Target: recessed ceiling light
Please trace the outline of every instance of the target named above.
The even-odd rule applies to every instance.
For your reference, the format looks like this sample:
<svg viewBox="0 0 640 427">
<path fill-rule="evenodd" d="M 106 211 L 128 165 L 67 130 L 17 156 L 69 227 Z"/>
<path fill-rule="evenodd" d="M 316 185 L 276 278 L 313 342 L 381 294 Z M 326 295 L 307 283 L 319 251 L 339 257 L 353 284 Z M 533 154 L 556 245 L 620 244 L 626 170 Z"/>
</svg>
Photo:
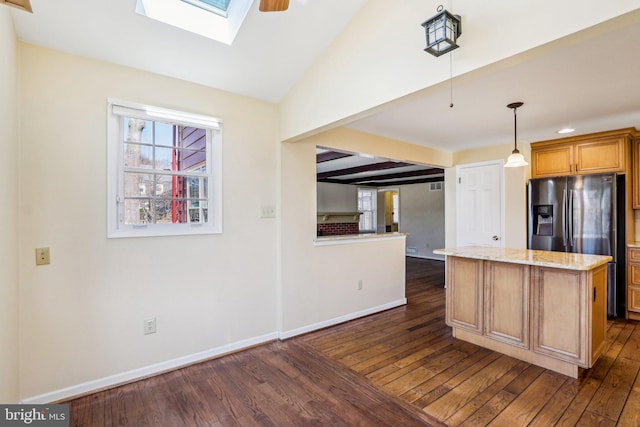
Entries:
<svg viewBox="0 0 640 427">
<path fill-rule="evenodd" d="M 565 134 L 574 132 L 576 130 L 573 128 L 564 128 L 557 131 L 558 134 Z"/>
</svg>

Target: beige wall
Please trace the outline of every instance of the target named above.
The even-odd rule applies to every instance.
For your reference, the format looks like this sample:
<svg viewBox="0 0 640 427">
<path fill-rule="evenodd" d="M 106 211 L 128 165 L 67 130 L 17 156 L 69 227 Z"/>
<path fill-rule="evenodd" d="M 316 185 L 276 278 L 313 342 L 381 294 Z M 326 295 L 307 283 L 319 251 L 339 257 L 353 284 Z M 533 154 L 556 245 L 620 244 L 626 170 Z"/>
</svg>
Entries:
<svg viewBox="0 0 640 427">
<path fill-rule="evenodd" d="M 260 219 L 260 206 L 277 204 L 277 145 L 276 110 L 273 105 L 186 82 L 19 43 L 21 79 L 19 120 L 21 129 L 20 160 L 20 355 L 20 397 L 26 398 L 118 374 L 259 337 L 273 337 L 277 329 L 276 243 L 278 226 L 275 219 Z M 219 117 L 224 121 L 223 150 L 224 233 L 220 235 L 117 239 L 107 239 L 106 160 L 106 130 L 107 96 Z M 51 265 L 35 267 L 33 256 L 34 247 L 51 247 Z M 157 334 L 143 336 L 143 319 L 157 316 Z M 14 163 L 2 156 L 2 162 L 16 173 Z"/>
<path fill-rule="evenodd" d="M 434 57 L 424 52 L 424 33 L 419 24 L 435 14 L 438 3 L 419 0 L 403 0 L 393 7 L 385 0 L 370 0 L 360 10 L 344 30 L 316 61 L 286 96 L 281 107 L 281 137 L 286 140 L 313 133 L 332 125 L 343 124 L 350 118 L 359 116 L 397 99 L 417 93 L 438 90 L 438 85 L 449 80 L 449 61 Z M 472 79 L 487 72 L 488 65 L 493 71 L 511 66 L 550 52 L 564 44 L 590 37 L 595 31 L 607 31 L 619 24 L 612 24 L 596 29 L 590 27 L 638 8 L 637 1 L 611 0 L 603 8 L 601 2 L 594 0 L 567 0 L 560 2 L 552 0 L 509 2 L 508 6 L 501 0 L 487 0 L 480 2 L 468 2 L 445 5 L 447 9 L 462 16 L 461 48 L 454 53 L 455 75 L 465 79 Z M 552 42 L 570 35 L 568 39 Z"/>
<path fill-rule="evenodd" d="M 17 94 L 17 59 L 16 38 L 12 20 L 8 7 L 0 5 L 0 87 L 0 154 L 0 199 L 2 208 L 0 210 L 0 365 L 0 403 L 14 403 L 18 401 L 18 228 L 17 206 L 18 202 L 18 139 L 16 110 L 18 105 Z"/>
<path fill-rule="evenodd" d="M 338 245 L 320 246 L 314 245 L 316 230 L 316 169 L 315 160 L 316 146 L 320 146 L 433 165 L 449 165 L 451 160 L 451 154 L 348 129 L 338 128 L 298 142 L 281 144 L 281 197 L 282 311 L 281 328 L 284 336 L 324 325 L 329 321 L 387 305 L 402 302 L 404 298 L 405 262 L 405 238 L 400 238 Z M 362 291 L 356 288 L 361 279 L 364 285 Z"/>
<path fill-rule="evenodd" d="M 444 259 L 443 255 L 433 254 L 433 250 L 445 247 L 445 215 L 444 188 L 440 191 L 430 191 L 430 183 L 403 185 L 399 187 L 400 213 L 400 231 L 408 233 L 407 240 L 407 255 L 411 256 L 434 259 Z"/>
<path fill-rule="evenodd" d="M 530 177 L 530 166 L 519 168 L 504 168 L 503 182 L 504 186 L 504 208 L 505 216 L 504 221 L 505 225 L 504 246 L 511 248 L 521 248 L 525 249 L 527 244 L 526 203 L 527 198 L 526 189 L 527 182 Z M 456 247 L 456 202 L 455 167 L 445 170 L 445 241 L 447 247 Z M 513 149 L 513 144 L 503 144 L 458 152 L 454 153 L 453 157 L 455 166 L 466 164 L 501 159 L 505 161 Z M 530 164 L 530 144 L 519 141 L 518 148 L 525 158 Z"/>
<path fill-rule="evenodd" d="M 317 212 L 354 212 L 358 210 L 358 187 L 353 185 L 319 182 L 317 185 Z"/>
</svg>

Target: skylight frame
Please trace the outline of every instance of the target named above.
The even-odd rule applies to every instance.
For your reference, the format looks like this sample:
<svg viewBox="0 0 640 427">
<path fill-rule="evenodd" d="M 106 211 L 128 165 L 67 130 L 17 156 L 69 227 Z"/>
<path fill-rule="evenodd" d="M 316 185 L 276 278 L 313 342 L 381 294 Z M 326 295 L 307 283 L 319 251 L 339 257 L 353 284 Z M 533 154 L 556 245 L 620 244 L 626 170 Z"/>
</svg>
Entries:
<svg viewBox="0 0 640 427">
<path fill-rule="evenodd" d="M 203 9 L 210 12 L 217 14 L 226 18 L 228 17 L 228 10 L 232 0 L 181 0 L 184 2 Z M 216 6 L 214 3 L 222 3 L 226 5 L 223 7 Z"/>
<path fill-rule="evenodd" d="M 196 0 L 189 2 L 181 0 L 136 0 L 136 13 L 153 19 L 225 44 L 231 45 L 247 15 L 254 0 L 233 0 L 229 2 L 226 17 L 193 4 Z"/>
</svg>

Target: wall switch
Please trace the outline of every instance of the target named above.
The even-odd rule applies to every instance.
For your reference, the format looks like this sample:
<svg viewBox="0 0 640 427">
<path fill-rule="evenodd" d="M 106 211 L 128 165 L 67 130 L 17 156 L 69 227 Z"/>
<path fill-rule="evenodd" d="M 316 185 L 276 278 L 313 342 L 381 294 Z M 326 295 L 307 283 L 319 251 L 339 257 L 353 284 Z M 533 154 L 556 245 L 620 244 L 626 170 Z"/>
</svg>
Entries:
<svg viewBox="0 0 640 427">
<path fill-rule="evenodd" d="M 362 290 L 363 288 L 363 280 L 361 279 L 357 281 L 359 282 L 358 283 L 357 288 L 358 290 Z"/>
<path fill-rule="evenodd" d="M 262 206 L 261 209 L 261 213 L 260 217 L 263 218 L 275 218 L 276 216 L 276 210 L 275 206 L 270 205 L 268 206 Z"/>
<path fill-rule="evenodd" d="M 153 318 L 149 318 L 144 320 L 144 333 L 145 335 L 152 334 L 156 333 L 156 319 L 154 316 Z"/>
<path fill-rule="evenodd" d="M 35 251 L 36 261 L 36 265 L 45 265 L 50 264 L 50 251 L 49 247 L 45 247 L 43 248 L 36 248 Z"/>
</svg>

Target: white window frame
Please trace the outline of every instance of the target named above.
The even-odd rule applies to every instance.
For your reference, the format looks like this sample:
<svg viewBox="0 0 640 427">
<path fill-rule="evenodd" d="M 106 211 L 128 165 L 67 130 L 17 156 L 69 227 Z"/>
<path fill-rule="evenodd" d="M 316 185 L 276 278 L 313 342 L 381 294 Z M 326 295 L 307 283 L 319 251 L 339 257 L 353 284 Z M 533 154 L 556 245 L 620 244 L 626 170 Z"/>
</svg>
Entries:
<svg viewBox="0 0 640 427">
<path fill-rule="evenodd" d="M 374 188 L 366 187 L 357 187 L 358 201 L 358 206 L 359 204 L 360 196 L 360 192 L 363 191 L 369 192 L 373 194 L 372 199 L 372 209 L 368 211 L 361 210 L 362 214 L 360 218 L 359 225 L 359 232 L 371 233 L 375 233 L 377 228 L 377 198 L 378 190 Z M 364 229 L 361 227 L 362 223 L 362 219 L 367 212 L 371 212 L 372 218 L 372 229 Z M 360 207 L 359 205 L 358 208 L 360 211 Z"/>
<path fill-rule="evenodd" d="M 107 116 L 107 166 L 108 170 L 107 189 L 108 226 L 107 237 L 112 238 L 213 234 L 222 234 L 222 121 L 214 117 L 178 111 L 109 98 Z M 139 224 L 124 224 L 124 152 L 123 129 L 124 117 L 128 117 L 206 129 L 206 158 L 208 185 L 208 223 Z"/>
</svg>

